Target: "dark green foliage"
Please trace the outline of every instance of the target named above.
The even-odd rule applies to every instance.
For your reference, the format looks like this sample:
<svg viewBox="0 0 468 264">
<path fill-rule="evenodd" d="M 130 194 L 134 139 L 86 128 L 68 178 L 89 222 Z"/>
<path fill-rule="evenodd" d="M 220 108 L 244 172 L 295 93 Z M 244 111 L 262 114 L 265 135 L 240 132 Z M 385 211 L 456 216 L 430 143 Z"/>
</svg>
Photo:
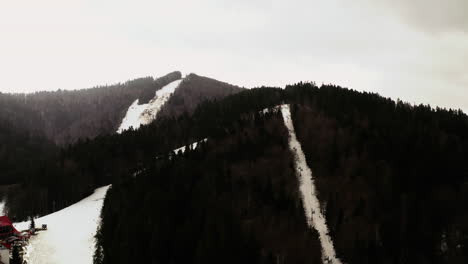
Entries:
<svg viewBox="0 0 468 264">
<path fill-rule="evenodd" d="M 10 264 L 23 264 L 21 253 L 21 250 L 19 245 L 13 245 L 11 251 L 12 249 Z"/>
<path fill-rule="evenodd" d="M 158 79 L 146 78 L 130 81 L 125 84 L 73 92 L 50 92 L 43 96 L 35 95 L 45 102 L 66 101 L 75 98 L 78 102 L 72 102 L 73 107 L 67 107 L 63 110 L 67 119 L 74 120 L 73 122 L 99 120 L 99 124 L 106 119 L 101 111 L 112 108 L 111 112 L 123 114 L 111 117 L 113 125 L 97 134 L 103 134 L 94 140 L 83 139 L 78 135 L 72 139 L 80 138 L 72 145 L 62 146 L 60 149 L 42 138 L 34 137 L 30 146 L 24 138 L 28 135 L 23 136 L 20 129 L 12 129 L 2 138 L 6 143 L 2 150 L 0 146 L 0 166 L 4 166 L 3 174 L 0 175 L 0 184 L 23 183 L 11 189 L 7 205 L 10 209 L 11 217 L 17 220 L 25 219 L 31 214 L 46 214 L 63 208 L 91 193 L 95 187 L 104 185 L 131 174 L 146 159 L 152 159 L 157 155 L 194 140 L 195 134 L 190 132 L 190 125 L 194 120 L 188 121 L 194 107 L 202 102 L 203 98 L 219 99 L 227 95 L 241 91 L 238 87 L 195 75 L 191 75 L 185 79 L 178 93 L 170 98 L 185 100 L 185 106 L 175 106 L 170 101 L 164 108 L 167 113 L 159 125 L 147 128 L 141 132 L 129 131 L 124 135 L 103 136 L 115 131 L 125 112 L 132 101 L 140 95 L 140 103 L 146 103 L 149 98 L 143 98 L 150 93 L 154 97 L 155 90 L 180 77 L 180 73 L 176 72 Z M 62 119 L 51 121 L 56 113 L 52 105 L 47 111 L 51 111 L 46 121 L 52 122 L 52 128 L 61 124 Z M 128 102 L 123 112 L 117 109 L 115 99 L 124 96 Z M 79 125 L 79 133 L 91 133 L 89 127 Z M 186 92 L 192 88 L 197 90 L 195 98 L 190 98 L 191 94 Z M 87 111 L 86 114 L 79 114 L 79 118 L 69 115 L 76 115 L 75 111 Z M 199 134 L 205 134 L 199 127 Z M 23 146 L 28 148 L 21 152 Z M 33 100 L 28 96 L 28 102 Z M 6 109 L 12 106 L 6 104 Z M 2 127 L 0 122 L 0 137 Z M 26 126 L 26 131 L 32 128 Z M 13 98 L 20 97 L 8 95 Z M 173 135 L 168 140 L 168 135 Z"/>
<path fill-rule="evenodd" d="M 34 230 L 36 228 L 35 223 L 34 217 L 32 215 L 30 218 L 30 223 L 29 228 L 30 230 Z"/>
<path fill-rule="evenodd" d="M 0 186 L 17 183 L 25 180 L 31 176 L 31 172 L 36 170 L 38 161 L 45 160 L 53 155 L 57 150 L 56 146 L 39 133 L 30 132 L 23 128 L 1 118 L 0 119 Z"/>
<path fill-rule="evenodd" d="M 124 133 L 98 137 L 93 140 L 80 140 L 76 144 L 62 148 L 58 154 L 49 159 L 42 161 L 30 170 L 30 174 L 35 176 L 29 178 L 20 186 L 10 192 L 7 206 L 10 208 L 11 217 L 17 219 L 25 219 L 32 214 L 45 214 L 58 210 L 78 201 L 91 193 L 96 187 L 106 185 L 131 176 L 136 171 L 140 170 L 145 162 L 153 160 L 158 156 L 169 152 L 174 149 L 210 136 L 216 137 L 224 134 L 233 124 L 242 125 L 243 121 L 239 121 L 239 117 L 243 114 L 251 115 L 253 111 L 259 111 L 268 106 L 276 104 L 283 90 L 262 88 L 249 90 L 247 95 L 243 93 L 231 96 L 219 102 L 203 102 L 192 115 L 184 114 L 177 117 L 165 117 L 147 126 L 143 126 L 137 131 L 130 130 Z"/>
<path fill-rule="evenodd" d="M 107 195 L 102 214 L 103 222 L 97 236 L 98 240 L 94 263 L 220 263 L 277 263 L 272 261 L 278 259 L 283 263 L 321 263 L 321 256 L 316 232 L 308 231 L 297 190 L 297 181 L 293 169 L 288 165 L 292 162 L 287 143 L 287 134 L 280 113 L 264 116 L 258 115 L 246 116 L 234 126 L 229 126 L 229 131 L 207 141 L 196 149 L 170 158 L 165 157 L 147 164 L 146 170 L 133 179 L 114 185 Z"/>
<path fill-rule="evenodd" d="M 120 135 L 99 136 L 92 140 L 82 140 L 59 150 L 28 167 L 28 173 L 22 172 L 23 184 L 10 189 L 8 207 L 18 219 L 34 214 L 43 214 L 63 208 L 91 193 L 94 188 L 112 183 L 102 214 L 104 222 L 96 236 L 98 243 L 94 263 L 165 263 L 231 261 L 253 263 L 321 263 L 317 235 L 306 226 L 300 201 L 297 196 L 297 180 L 294 175 L 291 157 L 288 153 L 285 131 L 278 114 L 259 114 L 262 109 L 284 103 L 291 103 L 294 124 L 308 162 L 314 173 L 319 196 L 339 256 L 345 263 L 467 263 L 468 253 L 468 117 L 460 111 L 436 109 L 397 102 L 369 93 L 362 93 L 329 85 L 318 87 L 310 83 L 300 83 L 284 89 L 261 88 L 246 91 L 221 99 L 206 102 L 189 112 L 176 109 L 177 117 L 168 115 L 136 131 L 128 131 Z M 210 139 L 199 148 L 169 159 L 168 154 L 171 150 L 205 138 Z"/>
<path fill-rule="evenodd" d="M 309 164 L 314 172 L 321 201 L 327 204 L 327 219 L 339 254 L 349 263 L 466 263 L 468 259 L 466 240 L 468 236 L 467 186 L 468 182 L 468 117 L 460 111 L 433 109 L 427 106 L 413 106 L 400 102 L 394 102 L 373 94 L 359 93 L 332 86 L 323 86 L 318 90 L 307 84 L 292 88 L 301 91 L 301 105 L 293 108 L 293 120 Z M 449 237 L 446 249 L 441 251 L 442 236 Z"/>
<path fill-rule="evenodd" d="M 174 93 L 169 99 L 165 106 L 158 114 L 158 116 L 166 116 L 164 117 L 178 116 L 184 113 L 192 113 L 200 103 L 209 100 L 218 100 L 230 95 L 240 92 L 242 89 L 236 86 L 209 78 L 201 76 L 192 73 L 185 77 Z"/>
</svg>

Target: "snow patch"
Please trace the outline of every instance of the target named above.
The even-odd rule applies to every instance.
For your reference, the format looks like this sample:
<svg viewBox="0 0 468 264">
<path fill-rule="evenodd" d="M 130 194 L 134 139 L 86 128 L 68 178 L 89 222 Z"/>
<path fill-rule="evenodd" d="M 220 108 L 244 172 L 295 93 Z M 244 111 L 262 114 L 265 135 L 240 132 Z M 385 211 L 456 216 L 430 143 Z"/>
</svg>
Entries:
<svg viewBox="0 0 468 264">
<path fill-rule="evenodd" d="M 174 92 L 178 87 L 183 80 L 177 80 L 170 83 L 159 90 L 155 92 L 155 97 L 146 104 L 140 104 L 138 99 L 134 101 L 127 111 L 126 115 L 116 133 L 122 133 L 122 132 L 131 128 L 138 129 L 141 125 L 145 125 L 151 123 L 156 117 L 158 113 Z"/>
<path fill-rule="evenodd" d="M 123 120 L 118 130 L 117 129 L 117 133 L 121 133 L 125 130 L 127 130 L 131 127 L 135 128 L 135 129 L 139 128 L 141 124 L 140 117 L 143 112 L 148 105 L 149 104 L 145 104 L 139 105 L 139 99 L 136 99 L 132 104 L 127 111 L 126 115 Z"/>
<path fill-rule="evenodd" d="M 266 108 L 261 111 L 261 113 L 265 114 L 272 113 L 276 113 L 281 109 L 281 105 L 277 105 L 279 106 L 270 107 Z"/>
<path fill-rule="evenodd" d="M 301 145 L 296 136 L 289 105 L 282 105 L 281 110 L 285 125 L 289 133 L 289 146 L 294 156 L 296 174 L 299 179 L 301 196 L 307 222 L 310 227 L 316 229 L 319 235 L 319 238 L 322 249 L 322 263 L 341 264 L 341 261 L 337 258 L 333 243 L 329 234 L 328 228 L 326 224 L 326 220 L 320 209 L 320 203 L 318 199 L 312 172 L 306 162 L 305 154 L 303 153 Z"/>
<path fill-rule="evenodd" d="M 2 200 L 0 202 L 0 216 L 3 216 L 5 206 L 5 202 L 6 201 Z"/>
<path fill-rule="evenodd" d="M 199 143 L 206 142 L 207 140 L 207 138 L 203 139 L 203 140 L 190 144 L 191 149 L 196 149 Z M 182 154 L 183 153 L 186 151 L 186 146 L 185 146 L 178 148 L 172 151 L 177 154 L 180 150 Z"/>
<path fill-rule="evenodd" d="M 39 232 L 37 235 L 31 238 L 26 248 L 26 253 L 24 257 L 28 264 L 92 264 L 95 245 L 95 241 L 94 237 L 101 220 L 100 215 L 106 193 L 110 185 L 96 189 L 92 195 L 71 206 L 49 215 L 39 218 L 34 221 L 39 228 L 43 224 L 47 224 L 48 230 Z M 29 228 L 29 222 L 23 222 L 14 224 L 18 230 L 25 230 Z"/>
</svg>

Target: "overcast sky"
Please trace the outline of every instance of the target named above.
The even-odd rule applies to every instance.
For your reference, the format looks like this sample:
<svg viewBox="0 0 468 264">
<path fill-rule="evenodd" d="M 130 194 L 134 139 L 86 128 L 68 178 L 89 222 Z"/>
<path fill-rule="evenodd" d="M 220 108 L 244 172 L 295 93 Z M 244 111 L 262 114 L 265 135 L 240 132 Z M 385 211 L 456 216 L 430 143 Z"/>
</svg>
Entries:
<svg viewBox="0 0 468 264">
<path fill-rule="evenodd" d="M 180 70 L 184 73 L 193 72 L 242 86 L 251 87 L 262 85 L 282 86 L 303 80 L 337 84 L 359 90 L 375 91 L 385 96 L 402 99 L 414 103 L 424 103 L 468 110 L 468 0 L 282 0 L 200 0 L 196 1 L 114 0 L 0 0 L 0 92 L 31 92 L 39 90 L 73 89 L 120 82 L 143 76 L 159 76 L 174 70 Z"/>
</svg>

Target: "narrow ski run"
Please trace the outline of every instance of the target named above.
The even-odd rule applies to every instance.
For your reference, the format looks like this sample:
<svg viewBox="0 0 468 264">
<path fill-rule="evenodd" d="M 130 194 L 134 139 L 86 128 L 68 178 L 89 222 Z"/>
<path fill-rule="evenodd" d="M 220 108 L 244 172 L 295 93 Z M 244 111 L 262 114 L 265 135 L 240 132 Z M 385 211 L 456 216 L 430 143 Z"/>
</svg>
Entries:
<svg viewBox="0 0 468 264">
<path fill-rule="evenodd" d="M 296 174 L 299 180 L 301 196 L 307 222 L 310 227 L 315 229 L 318 233 L 322 251 L 322 259 L 323 263 L 337 264 L 341 264 L 341 261 L 337 258 L 333 243 L 328 231 L 328 228 L 326 224 L 326 220 L 320 209 L 320 203 L 318 199 L 312 172 L 306 163 L 305 154 L 303 153 L 301 145 L 296 136 L 289 105 L 282 105 L 281 110 L 285 125 L 289 133 L 289 147 L 294 156 Z"/>
</svg>

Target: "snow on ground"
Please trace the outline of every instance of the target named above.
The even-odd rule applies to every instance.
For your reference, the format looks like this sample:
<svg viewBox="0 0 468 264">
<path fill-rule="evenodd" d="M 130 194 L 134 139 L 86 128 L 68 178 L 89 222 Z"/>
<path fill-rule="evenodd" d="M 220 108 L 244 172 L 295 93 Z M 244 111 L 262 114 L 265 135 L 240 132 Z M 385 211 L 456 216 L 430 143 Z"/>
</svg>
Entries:
<svg viewBox="0 0 468 264">
<path fill-rule="evenodd" d="M 308 225 L 316 229 L 319 235 L 319 238 L 322 249 L 322 259 L 324 263 L 340 264 L 341 262 L 336 256 L 334 246 L 328 231 L 328 228 L 326 224 L 326 220 L 320 209 L 320 203 L 317 197 L 316 189 L 314 183 L 313 175 L 311 170 L 308 166 L 301 145 L 296 136 L 294 126 L 291 118 L 290 107 L 289 105 L 282 105 L 281 109 L 285 125 L 289 132 L 289 146 L 294 156 L 295 162 L 295 170 L 300 182 L 300 190 L 303 204 Z"/>
<path fill-rule="evenodd" d="M 3 214 L 5 203 L 2 199 L 0 202 L 0 216 L 3 216 Z"/>
<path fill-rule="evenodd" d="M 142 125 L 148 124 L 154 120 L 159 112 L 163 106 L 178 87 L 183 80 L 177 80 L 170 83 L 159 90 L 155 92 L 155 97 L 146 104 L 139 104 L 139 100 L 134 101 L 127 111 L 126 115 L 116 133 L 121 133 L 131 127 L 138 129 Z"/>
<path fill-rule="evenodd" d="M 122 122 L 117 132 L 120 133 L 130 128 L 131 127 L 136 128 L 134 129 L 139 128 L 139 127 L 141 123 L 139 119 L 141 115 L 148 105 L 149 104 L 145 104 L 139 105 L 139 99 L 136 99 L 132 104 L 127 111 L 126 115 L 122 121 Z"/>
<path fill-rule="evenodd" d="M 278 106 L 270 107 L 266 108 L 261 111 L 264 114 L 271 113 L 275 113 L 281 109 L 281 107 L 279 104 Z"/>
<path fill-rule="evenodd" d="M 207 138 L 204 139 L 198 142 L 193 143 L 190 145 L 192 149 L 196 149 L 199 143 L 206 142 L 207 140 Z M 185 146 L 178 148 L 172 151 L 177 154 L 180 150 L 183 154 L 185 152 L 186 148 L 186 146 Z"/>
<path fill-rule="evenodd" d="M 26 249 L 25 261 L 29 264 L 93 264 L 93 258 L 95 241 L 94 237 L 100 222 L 100 213 L 103 205 L 103 201 L 108 189 L 110 185 L 96 189 L 92 195 L 71 206 L 49 215 L 36 219 L 35 222 L 37 227 L 47 224 L 49 230 L 37 232 L 37 235 L 31 238 Z M 13 225 L 19 230 L 25 230 L 29 228 L 29 222 L 21 222 Z"/>
</svg>

